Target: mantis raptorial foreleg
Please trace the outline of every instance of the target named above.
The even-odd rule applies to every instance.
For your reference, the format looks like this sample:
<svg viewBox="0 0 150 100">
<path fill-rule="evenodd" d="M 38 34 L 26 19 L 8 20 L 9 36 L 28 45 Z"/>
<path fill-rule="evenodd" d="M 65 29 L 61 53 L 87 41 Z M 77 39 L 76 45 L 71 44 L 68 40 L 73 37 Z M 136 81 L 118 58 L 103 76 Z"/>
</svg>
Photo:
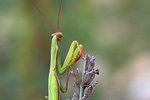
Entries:
<svg viewBox="0 0 150 100">
<path fill-rule="evenodd" d="M 79 48 L 78 48 L 74 49 L 77 44 L 77 41 L 73 41 L 71 45 L 65 60 L 63 65 L 61 68 L 61 65 L 60 52 L 58 48 L 57 53 L 57 58 L 56 58 L 58 70 L 60 75 L 61 74 L 62 74 L 66 72 L 67 68 L 71 66 L 75 63 L 78 58 L 79 52 L 80 54 Z M 80 44 L 80 48 L 83 48 L 82 44 L 81 46 Z M 76 49 L 75 50 L 76 51 L 73 50 Z"/>
</svg>

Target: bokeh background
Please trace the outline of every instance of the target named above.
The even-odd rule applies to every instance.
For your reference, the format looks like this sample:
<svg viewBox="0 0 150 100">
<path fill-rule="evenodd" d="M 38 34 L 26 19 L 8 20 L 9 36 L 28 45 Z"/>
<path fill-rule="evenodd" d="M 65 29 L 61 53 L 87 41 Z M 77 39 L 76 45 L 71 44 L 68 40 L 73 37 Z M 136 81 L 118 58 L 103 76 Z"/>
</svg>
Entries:
<svg viewBox="0 0 150 100">
<path fill-rule="evenodd" d="M 60 19 L 60 31 L 64 33 L 63 39 L 59 46 L 61 50 L 62 59 L 62 63 L 70 45 L 73 40 L 77 40 L 84 45 L 83 55 L 87 53 L 96 57 L 96 68 L 100 68 L 100 75 L 95 77 L 99 82 L 94 92 L 91 96 L 91 100 L 150 100 L 150 32 L 150 0 L 63 0 Z M 55 32 L 52 28 L 31 3 L 30 0 L 0 0 L 0 100 L 44 100 L 44 98 L 47 94 L 47 84 L 49 65 L 51 34 Z M 54 26 L 57 27 L 57 17 L 60 0 L 35 0 L 36 5 L 40 8 Z M 70 80 L 69 88 L 69 92 L 63 95 L 62 96 L 64 100 L 73 96 L 73 80 Z M 77 64 L 76 68 L 84 66 L 82 60 Z M 60 76 L 62 82 L 64 81 L 66 75 Z"/>
</svg>

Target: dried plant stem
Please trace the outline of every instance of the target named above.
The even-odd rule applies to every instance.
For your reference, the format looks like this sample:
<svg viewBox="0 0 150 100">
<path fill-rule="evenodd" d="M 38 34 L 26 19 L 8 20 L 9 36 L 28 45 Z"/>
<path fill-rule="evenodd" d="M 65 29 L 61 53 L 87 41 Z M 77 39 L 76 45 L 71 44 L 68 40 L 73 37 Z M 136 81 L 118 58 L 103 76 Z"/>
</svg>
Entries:
<svg viewBox="0 0 150 100">
<path fill-rule="evenodd" d="M 82 99 L 82 95 L 83 89 L 81 85 L 80 86 L 80 99 Z"/>
<path fill-rule="evenodd" d="M 82 72 L 80 68 L 77 68 L 77 70 L 76 74 L 72 72 L 73 77 L 75 81 L 74 84 L 74 92 L 72 100 L 90 100 L 90 97 L 89 96 L 93 93 L 94 89 L 94 88 L 98 83 L 98 81 L 93 82 L 93 84 L 91 84 L 93 80 L 94 79 L 96 74 L 99 75 L 99 69 L 94 70 L 96 69 L 94 69 L 95 63 L 95 58 L 94 56 L 90 57 L 90 55 L 86 54 L 86 56 L 84 58 L 84 65 L 83 70 Z"/>
</svg>

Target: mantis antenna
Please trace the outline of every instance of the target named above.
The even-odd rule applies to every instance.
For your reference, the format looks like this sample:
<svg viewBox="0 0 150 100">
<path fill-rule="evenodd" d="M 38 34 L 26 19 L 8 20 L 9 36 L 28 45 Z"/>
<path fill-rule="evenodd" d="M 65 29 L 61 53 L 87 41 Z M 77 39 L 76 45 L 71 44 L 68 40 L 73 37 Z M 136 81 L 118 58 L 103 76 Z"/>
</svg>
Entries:
<svg viewBox="0 0 150 100">
<path fill-rule="evenodd" d="M 59 24 L 60 12 L 61 8 L 62 0 L 61 0 L 59 9 L 58 16 L 58 21 L 57 25 L 58 31 L 59 33 Z"/>
<path fill-rule="evenodd" d="M 62 1 L 63 0 L 61 0 L 58 14 L 58 23 L 57 24 L 58 32 L 57 31 L 54 27 L 46 17 L 42 12 L 35 4 L 32 0 L 30 0 L 33 5 L 39 12 L 47 21 L 52 27 L 57 34 L 59 32 L 59 20 L 60 12 Z"/>
</svg>

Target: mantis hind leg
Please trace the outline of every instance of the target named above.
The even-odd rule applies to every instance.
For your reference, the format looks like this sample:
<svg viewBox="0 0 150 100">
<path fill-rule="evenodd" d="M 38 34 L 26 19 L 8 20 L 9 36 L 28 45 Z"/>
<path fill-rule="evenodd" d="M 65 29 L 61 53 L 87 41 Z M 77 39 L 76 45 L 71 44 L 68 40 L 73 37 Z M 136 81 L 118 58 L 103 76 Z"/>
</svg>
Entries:
<svg viewBox="0 0 150 100">
<path fill-rule="evenodd" d="M 63 86 L 61 83 L 60 81 L 60 89 L 62 93 L 66 93 L 68 88 L 68 83 L 70 76 L 70 72 L 68 68 L 67 73 L 66 83 L 64 87 Z"/>
</svg>

